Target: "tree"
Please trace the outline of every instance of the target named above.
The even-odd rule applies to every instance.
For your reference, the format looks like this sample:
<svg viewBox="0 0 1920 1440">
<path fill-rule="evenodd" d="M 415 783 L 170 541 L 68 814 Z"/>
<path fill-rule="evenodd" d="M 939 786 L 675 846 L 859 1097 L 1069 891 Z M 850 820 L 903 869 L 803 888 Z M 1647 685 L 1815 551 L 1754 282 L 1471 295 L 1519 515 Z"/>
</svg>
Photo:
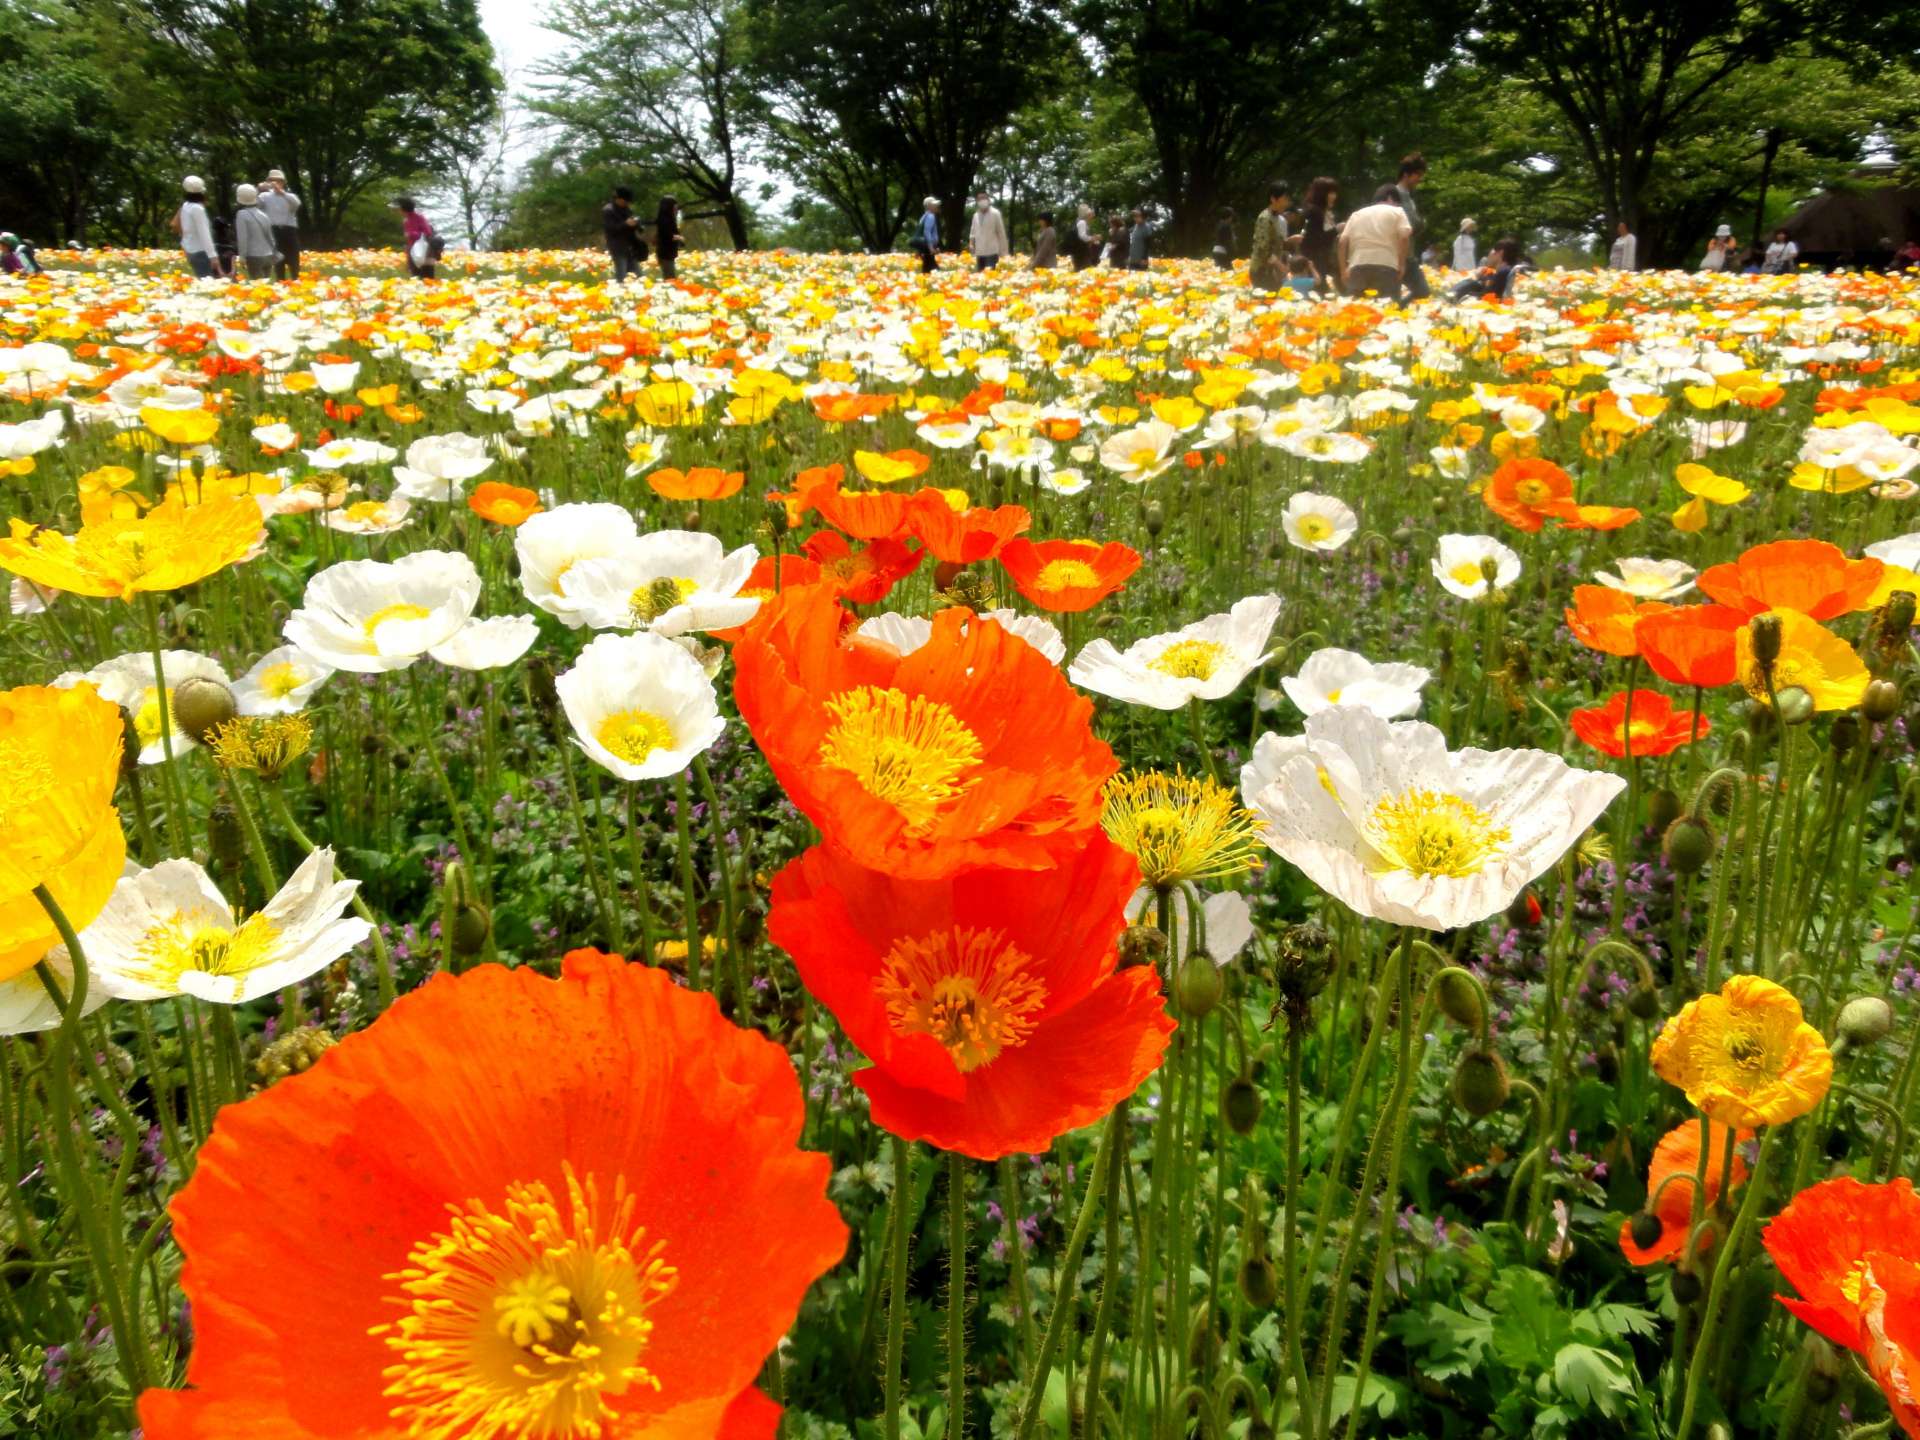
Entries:
<svg viewBox="0 0 1920 1440">
<path fill-rule="evenodd" d="M 488 249 L 493 237 L 509 216 L 516 117 L 511 105 L 502 103 L 472 125 L 453 147 L 440 195 L 458 213 L 468 244 L 476 249 Z"/>
<path fill-rule="evenodd" d="M 565 139 L 650 168 L 670 167 L 698 201 L 717 207 L 736 249 L 751 244 L 747 210 L 738 187 L 744 147 L 741 115 L 748 98 L 743 14 L 737 0 L 639 0 L 611 11 L 596 0 L 553 0 L 543 23 L 570 43 L 566 53 L 541 68 L 532 102 L 533 110 L 551 120 Z"/>
</svg>

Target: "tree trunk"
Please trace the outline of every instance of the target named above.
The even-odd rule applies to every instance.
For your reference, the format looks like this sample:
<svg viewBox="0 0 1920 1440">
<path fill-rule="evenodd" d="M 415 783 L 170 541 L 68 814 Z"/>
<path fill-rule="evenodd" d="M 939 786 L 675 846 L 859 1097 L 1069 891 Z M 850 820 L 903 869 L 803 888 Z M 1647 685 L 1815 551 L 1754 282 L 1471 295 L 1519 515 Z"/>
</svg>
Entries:
<svg viewBox="0 0 1920 1440">
<path fill-rule="evenodd" d="M 1770 127 L 1767 132 L 1752 226 L 1752 245 L 1761 245 L 1764 230 L 1765 214 L 1774 163 L 1783 138 L 1779 127 Z"/>
<path fill-rule="evenodd" d="M 751 249 L 751 238 L 746 216 L 736 197 L 729 195 L 722 205 L 722 215 L 726 222 L 731 243 L 736 251 L 745 251 Z"/>
</svg>

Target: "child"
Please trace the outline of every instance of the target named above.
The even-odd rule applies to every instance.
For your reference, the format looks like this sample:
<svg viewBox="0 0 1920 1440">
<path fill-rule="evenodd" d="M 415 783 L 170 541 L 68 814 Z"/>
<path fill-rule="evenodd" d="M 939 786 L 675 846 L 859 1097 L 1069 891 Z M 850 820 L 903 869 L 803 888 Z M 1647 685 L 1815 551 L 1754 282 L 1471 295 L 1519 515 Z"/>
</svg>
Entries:
<svg viewBox="0 0 1920 1440">
<path fill-rule="evenodd" d="M 1302 300 L 1310 300 L 1316 288 L 1317 281 L 1310 263 L 1303 255 L 1295 255 L 1288 262 L 1289 275 L 1285 286 L 1297 297 Z"/>
</svg>

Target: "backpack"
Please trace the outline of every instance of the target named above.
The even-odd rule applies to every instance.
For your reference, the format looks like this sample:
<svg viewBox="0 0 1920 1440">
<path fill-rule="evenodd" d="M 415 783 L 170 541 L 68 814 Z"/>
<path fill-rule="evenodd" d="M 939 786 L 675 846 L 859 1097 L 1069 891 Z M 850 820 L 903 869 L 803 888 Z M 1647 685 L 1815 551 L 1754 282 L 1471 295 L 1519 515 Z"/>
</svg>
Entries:
<svg viewBox="0 0 1920 1440">
<path fill-rule="evenodd" d="M 436 262 L 442 258 L 445 250 L 445 241 L 436 231 L 430 230 L 427 238 L 429 261 Z"/>
</svg>

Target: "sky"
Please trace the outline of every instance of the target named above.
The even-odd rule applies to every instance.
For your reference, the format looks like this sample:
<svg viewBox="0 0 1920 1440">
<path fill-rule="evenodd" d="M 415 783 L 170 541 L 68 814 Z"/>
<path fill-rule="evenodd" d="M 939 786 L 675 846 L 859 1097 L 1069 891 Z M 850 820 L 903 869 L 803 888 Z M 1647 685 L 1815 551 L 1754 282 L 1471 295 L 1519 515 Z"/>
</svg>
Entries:
<svg viewBox="0 0 1920 1440">
<path fill-rule="evenodd" d="M 538 23 L 539 7 L 524 0 L 481 0 L 481 16 L 483 25 L 494 46 L 497 66 L 502 74 L 522 81 L 537 63 L 551 55 L 559 45 L 559 38 Z"/>
</svg>

